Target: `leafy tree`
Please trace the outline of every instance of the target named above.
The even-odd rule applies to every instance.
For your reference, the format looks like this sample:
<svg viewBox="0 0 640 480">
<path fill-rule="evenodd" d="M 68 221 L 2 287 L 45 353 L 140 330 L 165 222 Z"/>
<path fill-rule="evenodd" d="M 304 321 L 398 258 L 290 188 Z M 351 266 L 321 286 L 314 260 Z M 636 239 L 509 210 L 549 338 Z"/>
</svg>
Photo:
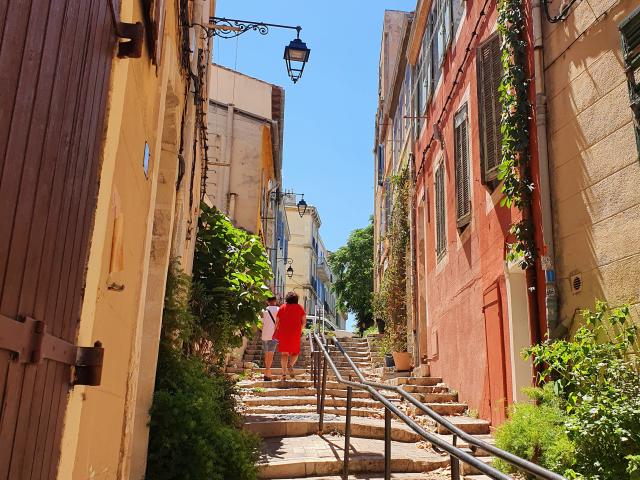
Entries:
<svg viewBox="0 0 640 480">
<path fill-rule="evenodd" d="M 370 218 L 369 226 L 351 231 L 346 244 L 334 252 L 329 257 L 329 263 L 335 276 L 333 287 L 339 307 L 344 312 L 350 312 L 355 315 L 356 323 L 360 333 L 373 324 L 372 302 L 373 282 L 373 218 Z"/>
<path fill-rule="evenodd" d="M 191 309 L 198 319 L 199 330 L 196 334 L 198 346 L 202 351 L 210 351 L 213 358 L 222 361 L 229 349 L 240 345 L 242 336 L 248 336 L 259 321 L 258 313 L 264 308 L 266 300 L 270 294 L 267 283 L 272 273 L 265 250 L 258 237 L 233 226 L 229 219 L 217 210 L 202 204 L 193 267 L 193 285 L 191 295 Z"/>
</svg>

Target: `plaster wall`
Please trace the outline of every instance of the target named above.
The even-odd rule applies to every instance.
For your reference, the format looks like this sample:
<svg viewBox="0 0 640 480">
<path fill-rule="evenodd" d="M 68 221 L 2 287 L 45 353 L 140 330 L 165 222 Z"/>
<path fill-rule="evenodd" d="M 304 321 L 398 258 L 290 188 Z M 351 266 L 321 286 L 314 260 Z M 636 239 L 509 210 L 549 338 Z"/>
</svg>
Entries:
<svg viewBox="0 0 640 480">
<path fill-rule="evenodd" d="M 635 319 L 640 318 L 640 243 L 634 240 L 640 227 L 640 166 L 620 45 L 619 23 L 639 4 L 634 0 L 583 0 L 578 2 L 565 22 L 544 25 L 545 73 L 548 107 L 548 132 L 556 255 L 556 266 L 560 298 L 560 320 L 567 329 L 575 329 L 580 319 L 579 310 L 593 307 L 595 298 L 606 300 L 613 305 L 630 302 Z M 582 290 L 576 293 L 571 286 L 572 277 L 579 274 L 582 279 Z"/>
<path fill-rule="evenodd" d="M 226 68 L 219 65 L 213 65 L 210 71 L 210 97 L 220 103 L 233 105 L 238 109 L 247 111 L 259 116 L 270 119 L 272 114 L 272 106 L 271 95 L 272 85 L 255 78 L 247 76 Z"/>
<path fill-rule="evenodd" d="M 314 291 L 311 282 L 311 262 L 314 255 L 311 243 L 314 226 L 314 215 L 315 207 L 309 206 L 305 215 L 301 218 L 295 205 L 286 205 L 285 208 L 290 231 L 290 237 L 288 249 L 289 254 L 289 258 L 293 260 L 292 267 L 294 271 L 292 278 L 286 278 L 286 292 L 291 291 L 295 291 L 299 296 L 299 301 L 304 307 L 306 298 L 306 310 L 309 310 L 309 304 L 313 301 Z M 307 314 L 313 314 L 313 311 L 307 311 Z"/>
</svg>

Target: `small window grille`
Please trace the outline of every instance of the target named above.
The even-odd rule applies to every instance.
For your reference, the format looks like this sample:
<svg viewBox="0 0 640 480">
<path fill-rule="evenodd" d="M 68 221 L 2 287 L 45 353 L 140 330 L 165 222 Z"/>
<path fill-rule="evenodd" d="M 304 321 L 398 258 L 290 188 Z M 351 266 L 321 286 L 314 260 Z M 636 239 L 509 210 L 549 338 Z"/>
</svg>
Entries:
<svg viewBox="0 0 640 480">
<path fill-rule="evenodd" d="M 622 37 L 622 48 L 625 70 L 628 82 L 630 101 L 630 105 L 633 112 L 637 145 L 640 152 L 640 7 L 635 10 L 621 23 L 619 27 Z"/>
</svg>

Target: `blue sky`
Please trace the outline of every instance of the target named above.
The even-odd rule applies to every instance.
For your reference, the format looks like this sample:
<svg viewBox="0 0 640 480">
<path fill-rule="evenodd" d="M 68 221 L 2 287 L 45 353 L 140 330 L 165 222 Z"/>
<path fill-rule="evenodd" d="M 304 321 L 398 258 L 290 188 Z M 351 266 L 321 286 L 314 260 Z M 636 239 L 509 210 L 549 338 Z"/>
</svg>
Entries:
<svg viewBox="0 0 640 480">
<path fill-rule="evenodd" d="M 283 187 L 305 194 L 305 199 L 318 207 L 322 219 L 321 234 L 327 248 L 333 250 L 344 244 L 351 230 L 365 226 L 373 208 L 373 135 L 374 117 L 377 104 L 377 73 L 383 13 L 385 9 L 414 10 L 416 0 L 353 0 L 313 2 L 282 0 L 217 0 L 216 16 L 302 26 L 301 38 L 312 51 L 302 79 L 295 86 L 288 77 L 282 56 L 284 48 L 295 36 L 295 30 L 272 29 L 266 37 L 250 31 L 235 39 L 215 39 L 214 61 L 244 73 L 284 87 L 286 91 L 285 109 Z"/>
</svg>

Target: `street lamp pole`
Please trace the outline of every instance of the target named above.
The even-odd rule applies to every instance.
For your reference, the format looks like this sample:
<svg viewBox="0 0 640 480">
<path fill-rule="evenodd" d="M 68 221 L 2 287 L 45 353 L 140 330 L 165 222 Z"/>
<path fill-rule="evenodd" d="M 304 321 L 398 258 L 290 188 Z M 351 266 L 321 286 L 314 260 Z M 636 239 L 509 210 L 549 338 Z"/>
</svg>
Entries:
<svg viewBox="0 0 640 480">
<path fill-rule="evenodd" d="M 209 27 L 204 27 L 207 37 L 234 38 L 249 31 L 255 31 L 262 35 L 268 35 L 270 27 L 294 30 L 296 31 L 296 37 L 285 48 L 283 57 L 286 63 L 287 72 L 293 83 L 297 83 L 303 74 L 304 68 L 309 59 L 310 54 L 310 50 L 304 42 L 300 38 L 300 32 L 303 27 L 287 25 L 253 21 L 234 19 L 223 17 L 209 17 Z"/>
</svg>

